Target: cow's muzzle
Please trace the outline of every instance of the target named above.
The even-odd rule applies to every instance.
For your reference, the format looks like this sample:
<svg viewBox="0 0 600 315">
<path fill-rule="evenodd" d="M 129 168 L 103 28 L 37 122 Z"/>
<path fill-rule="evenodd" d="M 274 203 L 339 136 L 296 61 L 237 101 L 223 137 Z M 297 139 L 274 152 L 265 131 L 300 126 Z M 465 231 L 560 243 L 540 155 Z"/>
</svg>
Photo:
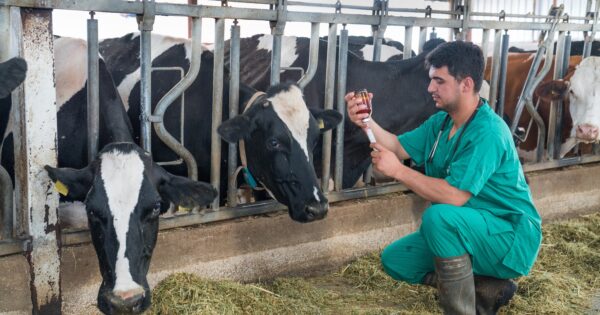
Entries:
<svg viewBox="0 0 600 315">
<path fill-rule="evenodd" d="M 581 124 L 576 127 L 576 137 L 579 141 L 589 143 L 598 141 L 600 133 L 600 129 L 596 126 L 591 124 Z"/>
<path fill-rule="evenodd" d="M 328 210 L 329 206 L 327 201 L 323 202 L 313 202 L 306 204 L 304 208 L 301 212 L 296 215 L 292 214 L 292 219 L 299 222 L 305 223 L 314 221 L 322 219 L 326 217 Z"/>
<path fill-rule="evenodd" d="M 124 292 L 115 293 L 113 292 L 109 292 L 105 295 L 107 299 L 110 304 L 114 314 L 138 314 L 142 312 L 147 308 L 149 303 L 145 303 L 146 297 L 145 289 L 141 288 L 139 290 Z"/>
</svg>

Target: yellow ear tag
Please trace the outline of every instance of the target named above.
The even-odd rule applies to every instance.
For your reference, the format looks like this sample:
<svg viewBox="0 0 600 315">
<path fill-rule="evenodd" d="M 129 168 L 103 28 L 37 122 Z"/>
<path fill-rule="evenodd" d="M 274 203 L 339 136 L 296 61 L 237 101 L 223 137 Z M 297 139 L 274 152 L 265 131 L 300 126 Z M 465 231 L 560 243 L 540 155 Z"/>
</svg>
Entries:
<svg viewBox="0 0 600 315">
<path fill-rule="evenodd" d="M 176 211 L 180 212 L 178 211 L 184 212 L 188 212 L 192 209 L 181 206 L 178 206 L 178 210 Z"/>
<path fill-rule="evenodd" d="M 64 196 L 67 196 L 68 192 L 68 187 L 60 181 L 57 180 L 55 183 L 55 187 L 56 189 L 59 193 L 60 194 Z"/>
<path fill-rule="evenodd" d="M 324 129 L 325 128 L 325 124 L 323 120 L 324 119 L 320 119 L 318 120 L 319 126 L 320 129 Z"/>
</svg>

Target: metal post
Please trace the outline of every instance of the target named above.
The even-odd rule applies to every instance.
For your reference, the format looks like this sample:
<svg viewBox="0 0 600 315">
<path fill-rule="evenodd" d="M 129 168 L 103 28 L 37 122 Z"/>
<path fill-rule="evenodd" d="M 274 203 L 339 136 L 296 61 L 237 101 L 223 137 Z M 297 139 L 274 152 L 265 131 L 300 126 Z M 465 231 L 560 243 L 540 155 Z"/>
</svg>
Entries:
<svg viewBox="0 0 600 315">
<path fill-rule="evenodd" d="M 18 104 L 12 103 L 19 110 L 22 135 L 14 141 L 20 143 L 19 150 L 15 150 L 15 177 L 20 179 L 18 193 L 20 214 L 24 216 L 31 242 L 31 246 L 26 254 L 30 268 L 30 283 L 33 314 L 61 314 L 60 241 L 57 218 L 58 194 L 52 187 L 52 183 L 44 169 L 44 165 L 56 165 L 57 161 L 56 134 L 56 98 L 54 76 L 53 38 L 51 22 L 53 11 L 45 9 L 22 9 L 22 38 L 23 56 L 28 65 L 28 73 L 23 85 L 24 90 L 23 97 Z"/>
<path fill-rule="evenodd" d="M 337 24 L 330 24 L 329 29 L 327 51 L 327 58 L 325 78 L 325 90 L 324 109 L 333 109 L 334 98 L 336 62 L 335 64 L 337 45 Z M 329 181 L 330 177 L 331 152 L 332 136 L 331 129 L 323 134 L 322 161 L 322 189 L 324 193 L 328 192 Z"/>
<path fill-rule="evenodd" d="M 379 25 L 372 25 L 373 49 L 373 61 L 380 61 L 381 57 L 381 47 L 387 26 L 386 19 L 388 11 L 387 10 L 387 0 L 374 0 L 372 14 L 374 15 L 378 15 L 379 19 Z"/>
<path fill-rule="evenodd" d="M 499 85 L 498 92 L 498 100 L 496 106 L 496 113 L 501 117 L 503 117 L 504 113 L 505 92 L 506 82 L 507 62 L 508 56 L 509 40 L 509 36 L 506 31 L 504 35 L 503 35 L 501 52 L 500 61 Z"/>
<path fill-rule="evenodd" d="M 88 134 L 87 145 L 87 150 L 88 162 L 93 161 L 98 151 L 99 123 L 99 70 L 98 39 L 98 21 L 94 19 L 94 13 L 93 10 L 90 14 L 90 19 L 87 20 L 88 66 L 87 95 L 87 130 Z"/>
<path fill-rule="evenodd" d="M 1 208 L 0 213 L 2 220 L 2 225 L 0 231 L 0 239 L 11 239 L 13 235 L 13 188 L 12 181 L 7 171 L 0 165 L 0 206 Z"/>
<path fill-rule="evenodd" d="M 229 91 L 229 120 L 239 114 L 239 97 L 240 75 L 240 27 L 235 20 L 235 23 L 231 28 L 230 50 L 229 61 L 230 68 Z M 238 164 L 238 159 L 237 144 L 229 144 L 228 153 L 228 190 L 227 194 L 228 204 L 231 208 L 237 206 L 237 196 L 236 192 L 237 188 L 236 181 L 237 180 L 236 171 Z"/>
<path fill-rule="evenodd" d="M 482 37 L 481 48 L 483 53 L 484 59 L 484 70 L 487 66 L 488 57 L 489 47 L 489 41 L 490 29 L 483 29 Z"/>
<path fill-rule="evenodd" d="M 496 105 L 498 93 L 499 82 L 500 62 L 502 31 L 500 30 L 495 30 L 494 49 L 492 59 L 492 67 L 490 87 L 490 92 L 489 97 L 490 105 L 496 110 Z"/>
<path fill-rule="evenodd" d="M 138 16 L 138 27 L 140 31 L 140 61 L 141 73 L 140 94 L 140 122 L 141 130 L 140 135 L 142 148 L 152 155 L 151 144 L 151 123 L 149 119 L 152 111 L 151 106 L 151 69 L 152 65 L 151 54 L 151 34 L 155 17 L 155 4 L 154 0 L 143 0 L 144 15 Z"/>
<path fill-rule="evenodd" d="M 318 64 L 319 46 L 319 40 L 320 23 L 311 23 L 311 35 L 309 51 L 309 60 L 307 70 L 305 74 L 301 77 L 298 83 L 301 89 L 304 89 L 306 86 L 312 79 L 316 73 L 317 68 Z"/>
<path fill-rule="evenodd" d="M 589 57 L 591 55 L 591 51 L 593 44 L 593 43 L 595 36 L 596 29 L 598 21 L 598 17 L 600 6 L 600 0 L 597 0 L 596 2 L 591 31 L 589 34 L 586 34 L 584 42 L 583 58 Z M 588 13 L 591 8 L 591 3 L 588 2 Z M 588 23 L 588 20 L 586 20 L 586 23 Z"/>
<path fill-rule="evenodd" d="M 222 192 L 220 190 L 220 177 L 221 155 L 221 139 L 217 132 L 217 127 L 221 124 L 223 108 L 222 104 L 223 90 L 224 60 L 224 19 L 215 19 L 215 26 L 214 58 L 213 73 L 213 92 L 212 96 L 213 102 L 212 113 L 211 144 L 211 184 L 217 189 L 218 195 L 212 203 L 213 210 L 219 210 L 219 197 Z"/>
<path fill-rule="evenodd" d="M 562 101 L 551 101 L 547 129 L 548 135 L 546 140 L 547 152 L 547 156 L 549 160 L 552 160 L 560 154 L 560 146 L 556 147 L 555 144 L 555 140 L 557 136 L 557 124 L 560 124 L 559 116 L 562 116 Z M 554 61 L 554 68 L 553 79 L 559 79 L 563 77 L 563 69 L 565 42 L 565 32 L 560 30 L 556 43 L 556 49 Z"/>
<path fill-rule="evenodd" d="M 427 40 L 427 27 L 420 27 L 419 36 L 419 45 L 418 52 L 419 54 L 422 53 L 424 44 Z"/>
<path fill-rule="evenodd" d="M 335 163 L 334 178 L 336 191 L 341 191 L 343 186 L 343 174 L 344 156 L 343 152 L 344 148 L 344 123 L 343 123 L 346 110 L 345 100 L 344 97 L 346 93 L 346 88 L 348 45 L 348 30 L 344 28 L 341 31 L 339 41 L 338 68 L 337 93 L 337 110 L 342 116 L 342 123 L 340 123 L 336 129 Z"/>
<path fill-rule="evenodd" d="M 276 7 L 277 13 L 277 20 L 270 22 L 271 26 L 271 31 L 273 38 L 273 45 L 271 55 L 271 72 L 270 81 L 271 85 L 277 85 L 280 81 L 280 67 L 281 55 L 282 37 L 284 32 L 286 15 L 287 9 L 286 5 L 285 0 L 278 0 L 278 3 Z"/>
<path fill-rule="evenodd" d="M 412 26 L 409 26 L 405 27 L 405 37 L 403 55 L 403 59 L 408 59 L 412 57 L 412 38 L 413 28 Z"/>
</svg>

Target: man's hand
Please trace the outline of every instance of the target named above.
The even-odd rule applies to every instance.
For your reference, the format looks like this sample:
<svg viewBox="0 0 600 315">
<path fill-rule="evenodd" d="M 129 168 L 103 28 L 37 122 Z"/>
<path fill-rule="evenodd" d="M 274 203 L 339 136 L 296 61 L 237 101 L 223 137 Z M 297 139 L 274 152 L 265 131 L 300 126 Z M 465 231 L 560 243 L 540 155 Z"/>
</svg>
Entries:
<svg viewBox="0 0 600 315">
<path fill-rule="evenodd" d="M 362 99 L 355 97 L 354 92 L 350 92 L 344 96 L 347 106 L 348 118 L 355 124 L 359 127 L 364 129 L 368 125 L 362 121 L 364 118 L 368 118 L 370 115 L 365 113 L 361 114 L 355 114 L 359 111 L 368 108 L 366 104 L 363 104 Z M 373 94 L 369 92 L 369 98 L 371 99 L 373 98 Z"/>
<path fill-rule="evenodd" d="M 375 169 L 376 170 L 386 176 L 394 178 L 399 180 L 399 175 L 406 166 L 401 163 L 397 156 L 379 143 L 374 143 L 370 145 L 374 150 L 371 152 L 372 162 Z"/>
</svg>

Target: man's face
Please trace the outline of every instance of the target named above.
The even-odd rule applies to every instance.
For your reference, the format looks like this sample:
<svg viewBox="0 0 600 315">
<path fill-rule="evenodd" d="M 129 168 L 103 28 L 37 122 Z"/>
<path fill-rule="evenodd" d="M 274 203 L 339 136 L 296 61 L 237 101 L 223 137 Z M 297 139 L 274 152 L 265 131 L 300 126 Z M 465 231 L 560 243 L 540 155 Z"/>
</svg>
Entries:
<svg viewBox="0 0 600 315">
<path fill-rule="evenodd" d="M 461 83 L 448 72 L 447 66 L 445 66 L 438 68 L 431 66 L 429 70 L 429 77 L 432 78 L 428 87 L 428 91 L 432 96 L 437 108 L 449 112 L 453 112 L 457 107 L 460 94 Z"/>
</svg>

